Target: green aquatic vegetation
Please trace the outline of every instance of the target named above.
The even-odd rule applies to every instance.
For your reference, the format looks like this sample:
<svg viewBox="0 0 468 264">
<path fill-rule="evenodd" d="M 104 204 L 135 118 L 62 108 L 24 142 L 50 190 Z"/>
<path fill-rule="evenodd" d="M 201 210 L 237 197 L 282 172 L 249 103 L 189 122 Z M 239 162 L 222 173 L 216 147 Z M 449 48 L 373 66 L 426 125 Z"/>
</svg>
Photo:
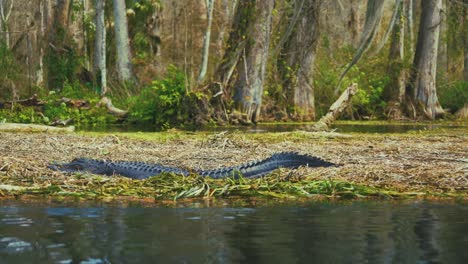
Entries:
<svg viewBox="0 0 468 264">
<path fill-rule="evenodd" d="M 11 195 L 38 194 L 61 197 L 94 198 L 107 198 L 116 199 L 124 197 L 143 198 L 153 198 L 157 200 L 174 200 L 192 198 L 254 198 L 294 199 L 327 198 L 340 198 L 344 199 L 367 198 L 404 198 L 427 195 L 422 192 L 400 192 L 355 184 L 343 181 L 302 179 L 290 178 L 284 176 L 281 170 L 264 177 L 250 179 L 241 177 L 220 179 L 207 178 L 196 175 L 183 176 L 170 173 L 166 173 L 140 181 L 119 177 L 106 177 L 84 174 L 75 175 L 65 182 L 56 181 L 44 187 L 12 188 L 3 191 L 2 195 Z"/>
</svg>

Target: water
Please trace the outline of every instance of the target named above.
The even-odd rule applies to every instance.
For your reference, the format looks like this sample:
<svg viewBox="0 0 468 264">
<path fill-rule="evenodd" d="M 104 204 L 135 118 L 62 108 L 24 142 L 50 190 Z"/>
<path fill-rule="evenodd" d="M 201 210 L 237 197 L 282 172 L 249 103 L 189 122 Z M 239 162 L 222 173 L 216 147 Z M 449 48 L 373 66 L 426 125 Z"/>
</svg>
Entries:
<svg viewBox="0 0 468 264">
<path fill-rule="evenodd" d="M 332 129 L 340 133 L 405 133 L 413 131 L 418 131 L 442 129 L 453 129 L 467 127 L 459 123 L 457 124 L 451 124 L 445 123 L 441 124 L 433 123 L 398 123 L 376 124 L 363 121 L 361 124 L 341 124 L 339 123 L 332 125 L 331 130 Z M 261 123 L 254 126 L 231 126 L 209 127 L 194 129 L 186 129 L 189 131 L 207 131 L 211 132 L 234 131 L 239 131 L 249 133 L 278 132 L 289 132 L 299 130 L 308 130 L 308 127 L 312 124 L 304 123 L 270 123 L 263 124 Z M 78 129 L 85 131 L 106 132 L 157 132 L 158 128 L 150 126 L 128 125 L 114 125 L 116 126 L 94 127 L 82 127 Z"/>
<path fill-rule="evenodd" d="M 41 204 L 29 205 L 25 203 L 2 201 L 0 212 L 0 263 L 468 263 L 468 204 L 415 202 L 396 203 L 386 202 L 352 202 L 344 203 L 316 202 L 308 204 L 275 206 L 254 208 L 199 208 L 195 207 L 175 208 L 128 206 L 97 205 L 90 207 L 72 207 L 63 205 Z"/>
</svg>

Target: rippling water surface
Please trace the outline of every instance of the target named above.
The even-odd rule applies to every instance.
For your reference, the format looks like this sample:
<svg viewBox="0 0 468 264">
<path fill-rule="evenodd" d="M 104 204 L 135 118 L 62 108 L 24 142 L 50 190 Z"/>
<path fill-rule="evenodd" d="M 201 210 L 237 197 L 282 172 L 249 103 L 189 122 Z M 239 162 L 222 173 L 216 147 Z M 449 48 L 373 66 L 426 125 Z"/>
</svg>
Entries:
<svg viewBox="0 0 468 264">
<path fill-rule="evenodd" d="M 97 205 L 93 207 L 73 207 L 47 204 L 43 205 L 2 201 L 0 209 L 0 263 L 302 263 L 468 263 L 468 203 L 449 203 L 409 202 L 400 203 L 382 202 L 354 202 L 342 203 L 316 202 L 308 204 L 274 206 L 254 208 L 200 208 L 196 206 L 180 208 L 152 208 L 135 206 L 123 207 L 108 205 Z"/>
</svg>

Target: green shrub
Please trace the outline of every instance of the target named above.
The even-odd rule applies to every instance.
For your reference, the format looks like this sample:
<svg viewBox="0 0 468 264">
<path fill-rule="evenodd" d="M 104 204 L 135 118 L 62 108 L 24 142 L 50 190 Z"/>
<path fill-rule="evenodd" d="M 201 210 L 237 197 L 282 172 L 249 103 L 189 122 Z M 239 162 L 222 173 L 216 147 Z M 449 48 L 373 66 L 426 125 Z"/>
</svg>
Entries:
<svg viewBox="0 0 468 264">
<path fill-rule="evenodd" d="M 49 89 L 62 90 L 65 83 L 75 80 L 76 74 L 77 71 L 83 58 L 77 52 L 76 44 L 73 39 L 68 36 L 66 29 L 59 27 L 53 33 L 55 39 L 53 45 L 47 45 L 46 52 L 44 59 L 44 65 L 46 66 L 48 83 L 47 85 Z"/>
<path fill-rule="evenodd" d="M 27 123 L 33 123 L 48 124 L 55 120 L 62 120 L 73 119 L 73 124 L 79 126 L 102 126 L 116 121 L 115 117 L 107 113 L 106 109 L 102 107 L 98 108 L 94 105 L 101 99 L 87 87 L 80 86 L 78 82 L 71 84 L 66 82 L 61 92 L 57 93 L 56 92 L 38 88 L 37 91 L 41 101 L 45 101 L 45 105 L 32 107 L 25 107 L 17 104 L 11 109 L 0 109 L 0 121 L 5 120 L 6 122 Z M 81 109 L 67 106 L 67 104 L 61 101 L 62 96 L 73 99 L 82 99 L 91 103 L 89 109 Z"/>
<path fill-rule="evenodd" d="M 338 84 L 339 77 L 348 63 L 350 62 L 355 52 L 354 48 L 350 46 L 346 46 L 337 51 L 333 51 L 335 56 L 330 56 L 331 51 L 328 46 L 329 42 L 325 39 L 322 44 L 322 48 L 318 50 L 314 75 L 314 88 L 317 116 L 319 117 L 327 112 L 331 104 L 336 100 L 338 95 L 352 83 L 358 83 L 358 92 L 354 97 L 352 107 L 354 117 L 368 116 L 373 118 L 377 117 L 381 117 L 386 104 L 382 95 L 385 86 L 389 84 L 390 80 L 388 72 L 388 59 L 385 53 L 374 56 L 369 56 L 364 58 L 351 68 L 343 80 L 338 94 L 335 94 L 335 90 Z"/>
<path fill-rule="evenodd" d="M 170 66 L 164 79 L 157 80 L 153 81 L 151 86 L 145 88 L 141 91 L 140 95 L 129 99 L 130 113 L 130 121 L 140 123 L 150 123 L 164 129 L 173 126 L 179 126 L 186 118 L 181 106 L 183 99 L 186 94 L 185 81 L 185 77 L 184 73 L 173 66 Z"/>
<path fill-rule="evenodd" d="M 440 102 L 443 107 L 450 109 L 450 111 L 454 113 L 463 107 L 468 101 L 468 82 L 460 81 L 453 83 L 444 87 L 440 87 L 438 91 L 439 97 Z"/>
<path fill-rule="evenodd" d="M 49 119 L 40 115 L 33 107 L 24 107 L 17 104 L 13 108 L 5 109 L 0 109 L 0 122 L 6 121 L 4 122 L 21 123 L 48 123 Z"/>
</svg>

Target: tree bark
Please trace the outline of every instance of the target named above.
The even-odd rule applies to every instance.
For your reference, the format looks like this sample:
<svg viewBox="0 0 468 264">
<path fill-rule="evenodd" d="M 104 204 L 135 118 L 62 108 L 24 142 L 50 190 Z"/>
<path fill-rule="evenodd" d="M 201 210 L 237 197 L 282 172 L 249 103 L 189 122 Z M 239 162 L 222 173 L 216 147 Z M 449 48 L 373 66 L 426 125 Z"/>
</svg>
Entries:
<svg viewBox="0 0 468 264">
<path fill-rule="evenodd" d="M 105 95 L 107 91 L 107 84 L 106 53 L 106 40 L 105 15 L 105 0 L 96 0 L 95 3 L 96 16 L 95 19 L 96 29 L 95 33 L 94 64 L 93 71 L 94 69 L 94 75 L 100 86 L 100 94 Z"/>
<path fill-rule="evenodd" d="M 297 23 L 294 26 L 293 30 L 283 47 L 279 59 L 278 66 L 282 74 L 283 84 L 283 88 L 286 92 L 286 97 L 288 106 L 292 106 L 292 110 L 289 114 L 294 119 L 307 121 L 315 119 L 314 91 L 313 86 L 313 70 L 317 45 L 319 38 L 319 15 L 320 1 L 316 0 L 306 0 L 302 8 L 297 12 L 300 12 Z"/>
<path fill-rule="evenodd" d="M 440 13 L 441 18 L 440 27 L 439 41 L 438 56 L 438 65 L 439 71 L 441 76 L 446 79 L 447 78 L 448 66 L 448 49 L 447 45 L 448 35 L 448 29 L 447 18 L 448 20 L 447 11 L 448 11 L 447 6 L 447 1 L 450 1 L 448 0 L 442 0 L 441 15 Z"/>
<path fill-rule="evenodd" d="M 198 83 L 202 83 L 206 75 L 208 64 L 209 52 L 211 36 L 211 30 L 213 14 L 214 6 L 214 0 L 206 0 L 207 18 L 207 26 L 204 38 L 202 57 L 202 61 L 200 70 L 198 78 Z"/>
<path fill-rule="evenodd" d="M 383 99 L 387 102 L 387 106 L 385 110 L 385 114 L 388 119 L 395 120 L 401 119 L 403 116 L 402 105 L 404 97 L 407 72 L 403 65 L 404 61 L 405 25 L 405 19 L 401 19 L 406 13 L 406 4 L 399 5 L 401 6 L 396 6 L 397 10 L 397 18 L 393 29 L 391 46 L 389 56 L 389 63 L 388 74 L 391 79 L 390 83 L 384 88 L 383 95 Z"/>
<path fill-rule="evenodd" d="M 256 122 L 260 114 L 260 109 L 262 101 L 263 88 L 263 84 L 268 53 L 270 38 L 271 23 L 274 0 L 257 1 L 255 0 L 238 1 L 235 13 L 231 32 L 227 44 L 227 48 L 214 76 L 214 82 L 209 86 L 212 94 L 211 104 L 214 106 L 214 118 L 219 122 L 229 121 L 229 116 L 228 112 L 231 108 L 232 103 L 231 98 L 235 103 L 235 111 L 239 111 L 242 118 L 240 122 L 245 123 Z M 233 112 L 233 116 L 239 114 Z"/>
<path fill-rule="evenodd" d="M 46 1 L 42 0 L 38 2 L 39 17 L 40 15 L 39 22 L 39 30 L 36 34 L 36 42 L 38 46 L 38 62 L 37 69 L 35 75 L 35 85 L 39 86 L 43 83 L 44 79 L 43 61 L 44 53 L 44 40 L 46 36 L 46 15 L 45 15 L 47 11 L 46 8 L 47 8 Z"/>
<path fill-rule="evenodd" d="M 408 24 L 409 42 L 409 52 L 410 56 L 413 56 L 414 52 L 414 19 L 413 21 L 414 13 L 413 9 L 414 5 L 414 0 L 407 0 L 407 18 Z"/>
<path fill-rule="evenodd" d="M 344 109 L 346 109 L 351 102 L 352 97 L 357 93 L 358 87 L 356 83 L 354 83 L 348 87 L 332 105 L 329 109 L 328 113 L 321 118 L 316 124 L 309 128 L 309 130 L 316 131 L 325 131 L 329 130 L 330 125 L 337 119 Z"/>
<path fill-rule="evenodd" d="M 222 0 L 222 8 L 224 12 L 224 15 L 219 29 L 219 33 L 216 46 L 217 46 L 217 54 L 220 59 L 223 55 L 225 40 L 225 34 L 226 32 L 232 24 L 232 22 L 233 14 L 236 9 L 237 4 L 238 0 Z"/>
<path fill-rule="evenodd" d="M 69 17 L 71 2 L 72 4 L 72 0 L 57 0 L 57 4 L 55 14 L 55 24 L 59 26 L 65 28 L 68 26 Z"/>
<path fill-rule="evenodd" d="M 411 77 L 411 81 L 407 88 L 407 95 L 410 99 L 408 100 L 409 112 L 410 116 L 416 117 L 421 115 L 432 120 L 445 113 L 439 103 L 436 91 L 436 81 L 437 61 L 441 16 L 442 0 L 426 0 L 422 2 L 422 11 L 419 30 L 418 39 Z"/>
<path fill-rule="evenodd" d="M 465 6 L 466 4 L 464 11 L 463 25 L 464 45 L 464 81 L 468 83 L 468 6 L 468 0 L 464 0 Z"/>
<path fill-rule="evenodd" d="M 351 42 L 353 46 L 353 47 L 357 48 L 359 46 L 359 42 L 361 30 L 360 17 L 361 17 L 360 6 L 360 0 L 350 0 L 350 17 L 348 21 L 348 28 L 350 29 L 351 37 Z"/>
<path fill-rule="evenodd" d="M 73 62 L 74 61 L 69 58 L 75 55 L 71 54 L 72 51 L 71 44 L 74 40 L 70 37 L 68 24 L 70 11 L 70 6 L 73 0 L 58 0 L 48 22 L 50 30 L 47 34 L 48 41 L 45 46 L 46 52 L 47 83 L 49 88 L 58 90 L 62 89 L 65 82 L 73 77 L 70 68 L 74 67 Z"/>
<path fill-rule="evenodd" d="M 5 43 L 7 48 L 10 48 L 10 37 L 9 26 L 8 22 L 10 17 L 12 13 L 13 5 L 14 1 L 12 0 L 9 1 L 5 0 L 0 0 L 0 31 L 3 31 L 3 39 Z"/>
<path fill-rule="evenodd" d="M 126 11 L 125 1 L 121 0 L 113 0 L 114 21 L 115 25 L 114 24 L 116 42 L 117 58 L 117 68 L 120 81 L 133 81 L 133 71 L 131 61 L 131 56 L 129 43 L 128 26 L 127 20 Z"/>
<path fill-rule="evenodd" d="M 244 36 L 247 40 L 245 47 L 242 51 L 241 58 L 237 65 L 237 78 L 234 87 L 235 91 L 234 98 L 236 105 L 236 109 L 246 116 L 246 122 L 255 122 L 259 119 L 262 102 L 263 86 L 267 61 L 269 48 L 272 19 L 272 13 L 275 0 L 263 0 L 261 1 L 246 1 L 254 11 L 255 16 L 250 17 L 252 20 L 249 29 L 248 35 Z"/>
</svg>

